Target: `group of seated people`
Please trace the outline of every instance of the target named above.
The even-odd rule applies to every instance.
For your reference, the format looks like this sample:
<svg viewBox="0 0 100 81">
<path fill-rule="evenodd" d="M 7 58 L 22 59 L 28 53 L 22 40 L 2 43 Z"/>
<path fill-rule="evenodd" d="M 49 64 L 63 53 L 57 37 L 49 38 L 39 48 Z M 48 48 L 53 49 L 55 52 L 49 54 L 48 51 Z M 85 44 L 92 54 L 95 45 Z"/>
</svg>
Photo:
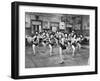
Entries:
<svg viewBox="0 0 100 81">
<path fill-rule="evenodd" d="M 43 32 L 39 32 L 41 33 L 36 32 L 34 35 L 30 36 L 26 35 L 26 42 L 28 42 L 32 47 L 33 51 L 33 55 L 36 55 L 36 47 L 39 47 L 41 45 L 44 47 L 49 46 L 50 56 L 54 55 L 53 54 L 53 50 L 56 45 L 59 49 L 59 56 L 61 60 L 60 63 L 64 63 L 63 56 L 62 57 L 63 51 L 64 50 L 68 51 L 66 52 L 71 51 L 72 52 L 72 56 L 76 55 L 75 54 L 76 49 L 78 49 L 78 51 L 81 47 L 81 41 L 83 40 L 83 36 L 81 35 L 77 35 L 73 30 L 71 33 L 67 33 L 61 32 L 60 31 L 54 32 L 45 31 Z"/>
</svg>

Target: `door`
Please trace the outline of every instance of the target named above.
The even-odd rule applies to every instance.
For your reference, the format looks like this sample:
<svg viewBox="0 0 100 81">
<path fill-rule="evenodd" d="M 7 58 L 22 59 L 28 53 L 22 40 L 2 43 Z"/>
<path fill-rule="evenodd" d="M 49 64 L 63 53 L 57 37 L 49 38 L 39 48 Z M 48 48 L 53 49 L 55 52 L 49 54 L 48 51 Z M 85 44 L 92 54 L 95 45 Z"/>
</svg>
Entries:
<svg viewBox="0 0 100 81">
<path fill-rule="evenodd" d="M 36 32 L 41 32 L 41 25 L 42 27 L 41 23 L 42 25 L 41 21 L 34 21 L 36 20 L 32 21 L 32 30 L 31 30 L 33 34 Z"/>
<path fill-rule="evenodd" d="M 73 32 L 72 31 L 72 28 L 69 28 L 69 33 Z"/>
<path fill-rule="evenodd" d="M 33 25 L 32 28 L 33 26 L 33 30 L 31 31 L 38 32 L 39 32 L 39 25 Z"/>
</svg>

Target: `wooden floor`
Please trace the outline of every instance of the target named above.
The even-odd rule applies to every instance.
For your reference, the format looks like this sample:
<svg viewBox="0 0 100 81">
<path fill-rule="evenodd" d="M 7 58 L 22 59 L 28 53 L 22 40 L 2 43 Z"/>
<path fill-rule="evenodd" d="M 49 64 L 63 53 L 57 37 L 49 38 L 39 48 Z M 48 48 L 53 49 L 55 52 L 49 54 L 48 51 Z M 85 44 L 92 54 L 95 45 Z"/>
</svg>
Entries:
<svg viewBox="0 0 100 81">
<path fill-rule="evenodd" d="M 88 64 L 89 50 L 89 46 L 84 46 L 84 48 L 81 48 L 79 52 L 76 52 L 74 57 L 73 58 L 71 51 L 70 53 L 66 52 L 63 53 L 63 55 L 64 63 L 62 64 L 58 63 L 60 62 L 59 54 L 59 50 L 58 47 L 54 47 L 53 52 L 53 56 L 50 56 L 49 53 L 49 47 L 43 48 L 45 47 L 40 47 L 35 49 L 37 50 L 35 57 L 33 54 L 31 45 L 30 48 L 28 45 L 25 49 L 25 68 L 34 68 L 45 67 L 49 67 L 64 66 L 78 66 L 87 65 Z"/>
</svg>

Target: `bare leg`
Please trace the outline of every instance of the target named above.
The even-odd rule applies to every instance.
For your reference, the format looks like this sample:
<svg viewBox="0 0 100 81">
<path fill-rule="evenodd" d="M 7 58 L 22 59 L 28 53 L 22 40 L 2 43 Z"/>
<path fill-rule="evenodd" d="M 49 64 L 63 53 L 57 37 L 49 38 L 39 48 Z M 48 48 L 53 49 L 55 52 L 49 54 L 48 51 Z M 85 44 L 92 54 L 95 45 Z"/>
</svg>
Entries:
<svg viewBox="0 0 100 81">
<path fill-rule="evenodd" d="M 68 53 L 70 53 L 71 47 L 70 43 L 68 43 L 67 50 Z"/>
<path fill-rule="evenodd" d="M 53 49 L 51 45 L 49 43 L 50 52 L 50 56 L 52 56 Z"/>
<path fill-rule="evenodd" d="M 68 45 L 66 48 L 66 53 L 68 53 Z"/>
<path fill-rule="evenodd" d="M 82 45 L 78 43 L 78 48 L 80 51 L 81 46 Z"/>
<path fill-rule="evenodd" d="M 46 46 L 46 45 L 43 41 L 42 44 L 45 48 Z"/>
<path fill-rule="evenodd" d="M 61 62 L 59 63 L 64 63 L 63 57 L 62 54 L 62 49 L 63 48 L 59 47 L 59 51 Z"/>
<path fill-rule="evenodd" d="M 78 42 L 77 45 L 77 51 L 79 54 L 79 51 L 81 47 L 81 46 Z"/>
<path fill-rule="evenodd" d="M 34 55 L 35 55 L 36 51 L 35 53 L 35 47 L 36 47 L 33 43 L 32 47 Z"/>
<path fill-rule="evenodd" d="M 72 56 L 76 55 L 75 54 L 75 48 L 72 44 Z"/>
<path fill-rule="evenodd" d="M 58 47 L 58 40 L 56 38 L 56 44 Z"/>
</svg>

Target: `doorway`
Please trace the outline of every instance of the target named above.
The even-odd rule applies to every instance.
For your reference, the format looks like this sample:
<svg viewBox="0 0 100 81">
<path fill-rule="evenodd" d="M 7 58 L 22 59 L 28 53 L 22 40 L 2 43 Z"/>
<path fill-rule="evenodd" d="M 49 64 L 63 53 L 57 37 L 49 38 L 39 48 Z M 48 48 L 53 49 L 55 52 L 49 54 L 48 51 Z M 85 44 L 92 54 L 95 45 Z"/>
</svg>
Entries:
<svg viewBox="0 0 100 81">
<path fill-rule="evenodd" d="M 32 20 L 32 21 L 31 25 L 32 23 L 31 31 L 33 35 L 35 32 L 41 32 L 42 28 L 41 29 L 42 25 L 42 22 L 40 21 Z"/>
<path fill-rule="evenodd" d="M 39 32 L 39 25 L 32 25 L 33 29 L 32 27 L 33 30 L 31 31 L 38 32 Z"/>
</svg>

